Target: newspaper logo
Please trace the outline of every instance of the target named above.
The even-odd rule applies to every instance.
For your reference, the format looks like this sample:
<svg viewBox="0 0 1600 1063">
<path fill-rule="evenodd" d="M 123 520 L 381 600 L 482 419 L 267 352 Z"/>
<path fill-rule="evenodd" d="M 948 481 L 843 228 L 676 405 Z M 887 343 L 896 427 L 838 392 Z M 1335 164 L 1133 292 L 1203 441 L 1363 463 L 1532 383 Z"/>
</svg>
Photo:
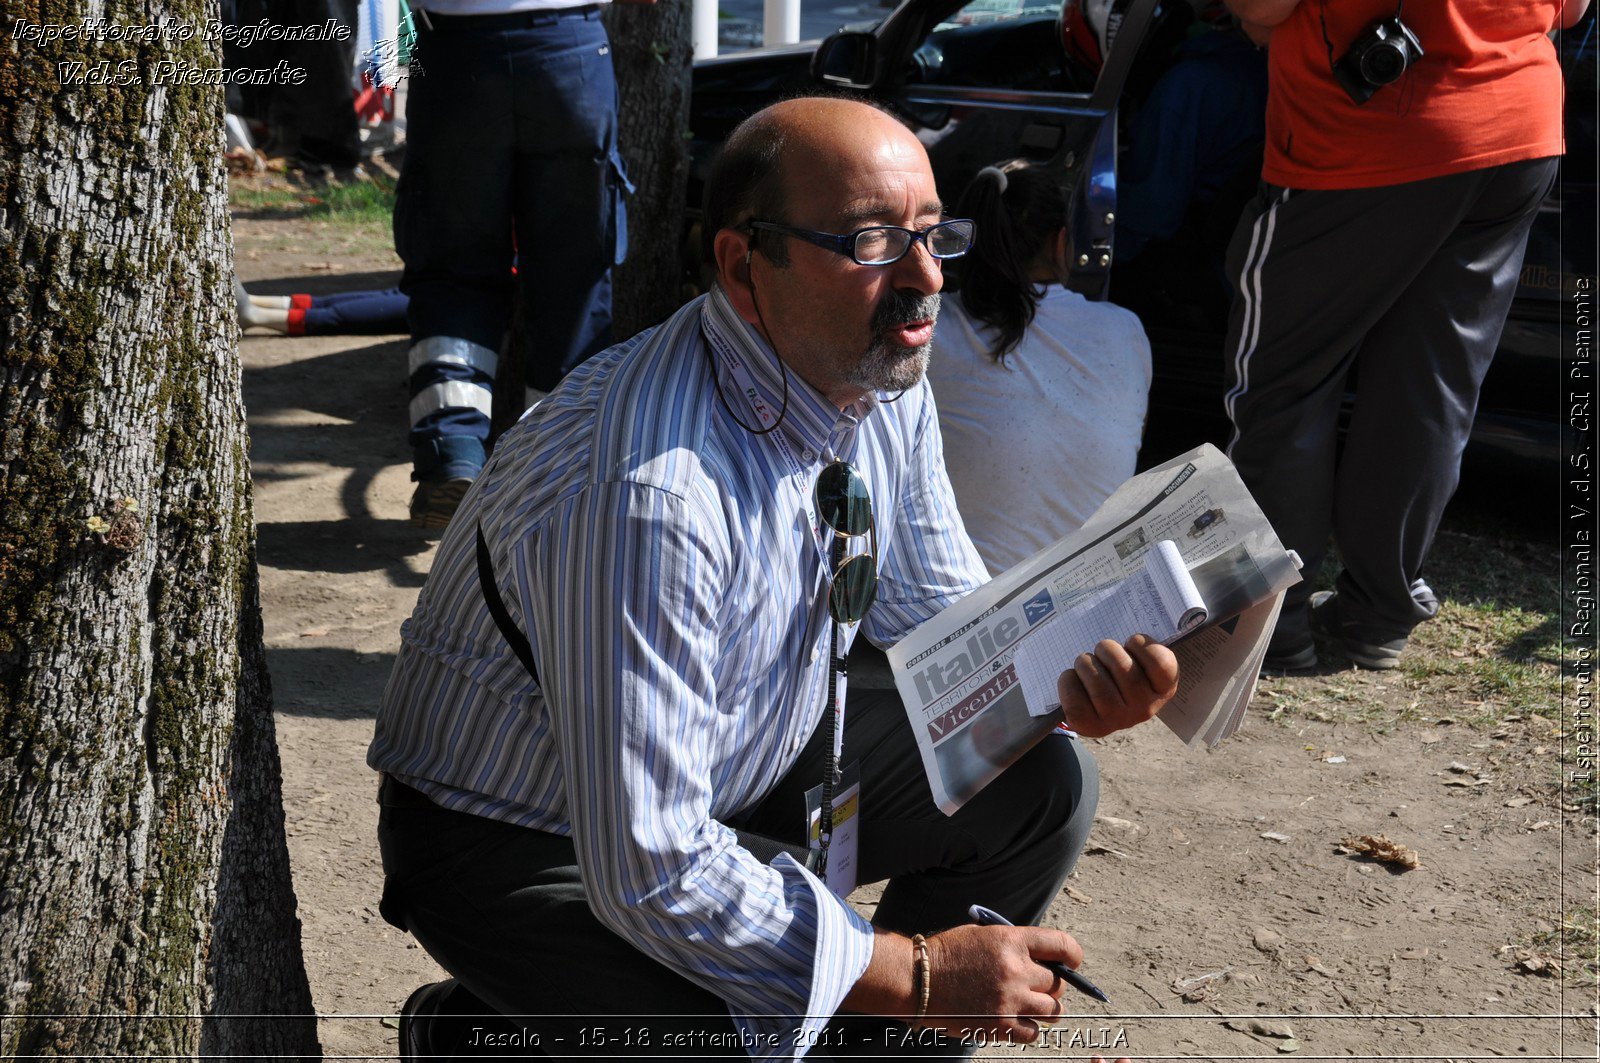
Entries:
<svg viewBox="0 0 1600 1063">
<path fill-rule="evenodd" d="M 1008 665 L 997 675 L 943 714 L 928 721 L 927 726 L 930 737 L 936 742 L 947 736 L 981 712 L 1020 681 L 1015 667 Z"/>
<path fill-rule="evenodd" d="M 1031 628 L 1054 612 L 1054 606 L 1048 589 L 1044 589 L 1023 604 L 1023 608 L 1027 625 Z"/>
</svg>

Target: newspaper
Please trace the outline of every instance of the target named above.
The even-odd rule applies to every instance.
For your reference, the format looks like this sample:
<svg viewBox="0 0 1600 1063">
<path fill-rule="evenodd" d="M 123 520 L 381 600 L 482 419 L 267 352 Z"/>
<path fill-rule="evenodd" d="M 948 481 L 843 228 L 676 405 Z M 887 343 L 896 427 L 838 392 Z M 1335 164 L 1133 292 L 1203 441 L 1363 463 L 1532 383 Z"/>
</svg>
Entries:
<svg viewBox="0 0 1600 1063">
<path fill-rule="evenodd" d="M 1122 643 L 1139 632 L 1167 645 L 1198 627 L 1208 618 L 1204 601 L 1173 540 L 1163 540 L 1144 552 L 1142 565 L 1135 573 L 1107 586 L 1079 596 L 1033 628 L 1017 643 L 1014 659 L 1030 716 L 1057 715 L 1061 711 L 1057 682 L 1066 665 L 1108 637 Z"/>
<path fill-rule="evenodd" d="M 950 815 L 1055 727 L 1060 716 L 1031 714 L 1015 659 L 1024 637 L 1081 597 L 1100 590 L 1142 569 L 1145 552 L 1164 539 L 1174 541 L 1209 612 L 1205 625 L 1173 646 L 1180 668 L 1179 690 L 1158 716 L 1187 743 L 1213 745 L 1235 731 L 1249 701 L 1285 589 L 1299 580 L 1297 557 L 1286 551 L 1226 458 L 1209 443 L 1129 480 L 1076 532 L 1008 571 L 919 627 L 887 653 L 897 687 L 906 707 L 937 805 Z"/>
</svg>

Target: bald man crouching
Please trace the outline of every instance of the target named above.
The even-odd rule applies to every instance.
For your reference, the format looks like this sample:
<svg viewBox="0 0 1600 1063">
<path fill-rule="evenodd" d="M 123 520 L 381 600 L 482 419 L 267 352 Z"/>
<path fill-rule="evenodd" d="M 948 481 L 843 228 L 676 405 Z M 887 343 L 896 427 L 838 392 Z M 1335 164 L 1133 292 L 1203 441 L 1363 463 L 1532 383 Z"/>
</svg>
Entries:
<svg viewBox="0 0 1600 1063">
<path fill-rule="evenodd" d="M 402 1055 L 491 1055 L 509 1048 L 558 1056 L 649 1057 L 966 1056 L 958 1037 L 1029 1042 L 1061 1016 L 1066 985 L 1038 961 L 1082 961 L 1070 935 L 1037 926 L 1085 842 L 1098 793 L 1094 762 L 1077 738 L 1049 736 L 952 817 L 934 807 L 904 709 L 892 694 L 838 699 L 829 668 L 859 635 L 885 648 L 988 578 L 954 508 L 925 371 L 944 259 L 971 245 L 971 223 L 944 218 L 927 157 L 915 137 L 887 114 L 855 101 L 798 98 L 759 112 L 732 135 L 707 185 L 705 225 L 717 286 L 649 333 L 589 360 L 505 436 L 442 541 L 383 698 L 368 762 L 382 774 L 383 915 L 410 932 L 454 978 L 416 991 L 402 1016 Z M 1101 736 L 1151 718 L 1177 687 L 1173 655 L 1138 637 L 1124 647 L 1108 641 L 1061 676 L 1064 717 L 1081 736 Z M 803 847 L 814 793 L 836 766 L 859 784 L 853 861 L 835 832 L 826 874 L 888 883 L 869 923 L 791 853 L 757 855 L 759 836 Z M 972 903 L 997 909 L 1018 927 L 966 926 Z"/>
</svg>

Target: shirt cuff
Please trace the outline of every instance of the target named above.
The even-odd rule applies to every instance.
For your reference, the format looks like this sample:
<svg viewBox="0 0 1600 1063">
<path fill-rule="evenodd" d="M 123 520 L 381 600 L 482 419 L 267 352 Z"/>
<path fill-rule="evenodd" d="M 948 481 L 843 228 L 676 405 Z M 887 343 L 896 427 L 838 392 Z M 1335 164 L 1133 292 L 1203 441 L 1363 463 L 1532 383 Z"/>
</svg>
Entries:
<svg viewBox="0 0 1600 1063">
<path fill-rule="evenodd" d="M 786 878 L 801 876 L 809 888 L 817 927 L 810 990 L 802 1016 L 759 1015 L 737 1015 L 732 1016 L 753 1058 L 761 1060 L 798 1060 L 814 1045 L 821 1042 L 823 1029 L 832 1020 L 845 997 L 865 972 L 872 956 L 875 934 L 870 922 L 847 903 L 833 895 L 824 883 L 785 852 L 770 864 Z"/>
</svg>

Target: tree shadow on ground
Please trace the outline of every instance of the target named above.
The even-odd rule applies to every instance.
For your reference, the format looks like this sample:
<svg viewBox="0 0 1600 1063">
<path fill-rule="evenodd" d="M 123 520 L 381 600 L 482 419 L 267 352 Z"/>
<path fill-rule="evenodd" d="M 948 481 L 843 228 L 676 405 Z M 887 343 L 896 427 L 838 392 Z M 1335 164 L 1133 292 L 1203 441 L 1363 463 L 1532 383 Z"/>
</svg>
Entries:
<svg viewBox="0 0 1600 1063">
<path fill-rule="evenodd" d="M 293 646 L 267 649 L 267 658 L 273 684 L 273 702 L 275 711 L 297 716 L 333 719 L 372 719 L 396 656 L 390 652 L 369 653 L 333 646 Z"/>
<path fill-rule="evenodd" d="M 348 469 L 339 488 L 338 516 L 308 515 L 307 519 L 263 522 L 258 529 L 260 562 L 278 568 L 335 573 L 384 572 L 395 586 L 420 587 L 424 578 L 409 561 L 429 549 L 431 543 L 407 523 L 404 513 L 380 514 L 371 509 L 371 486 L 386 468 L 407 462 L 406 430 L 405 339 L 333 349 L 312 357 L 278 361 L 268 352 L 243 371 L 243 390 L 251 429 L 253 477 L 259 485 L 281 485 L 315 473 L 306 470 L 320 465 Z M 308 343 L 314 340 L 276 340 L 280 343 Z"/>
<path fill-rule="evenodd" d="M 319 296 L 365 290 L 384 290 L 398 286 L 400 275 L 397 271 L 377 271 L 336 273 L 330 272 L 325 273 L 288 275 L 245 282 L 250 294 L 280 296 L 305 293 Z"/>
</svg>

